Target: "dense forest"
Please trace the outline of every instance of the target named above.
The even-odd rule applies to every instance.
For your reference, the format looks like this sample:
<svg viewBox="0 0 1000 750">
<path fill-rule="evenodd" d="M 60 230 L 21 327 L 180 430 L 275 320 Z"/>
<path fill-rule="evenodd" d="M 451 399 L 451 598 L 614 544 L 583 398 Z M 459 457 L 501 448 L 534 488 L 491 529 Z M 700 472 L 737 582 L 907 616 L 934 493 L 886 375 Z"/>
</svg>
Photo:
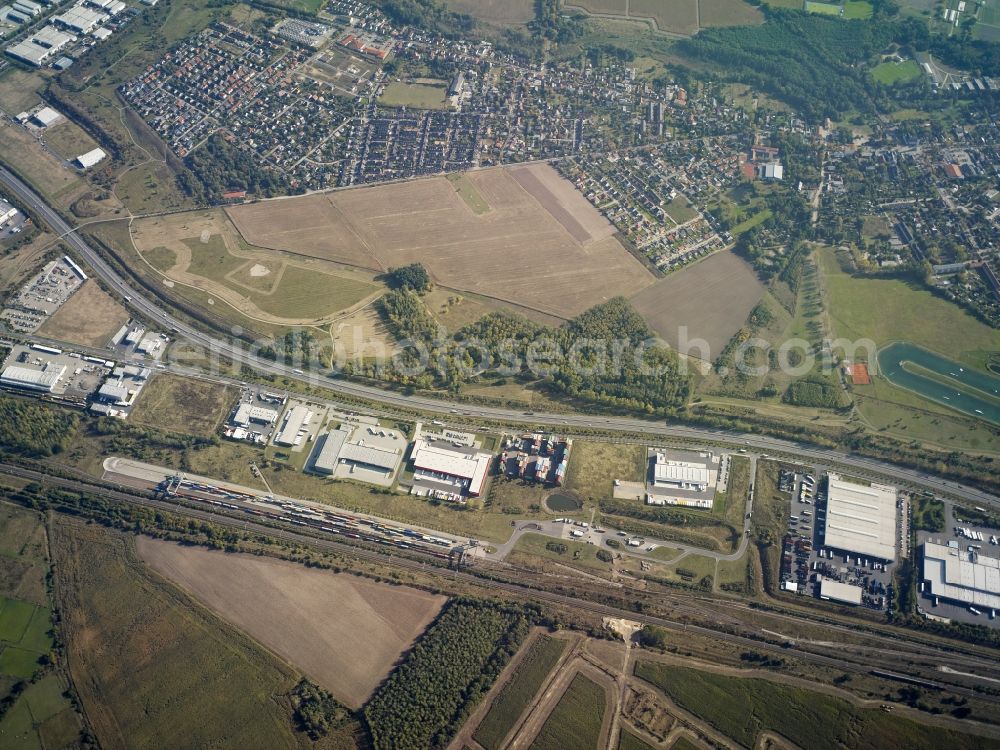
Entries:
<svg viewBox="0 0 1000 750">
<path fill-rule="evenodd" d="M 437 339 L 437 325 L 413 290 L 398 289 L 382 297 L 379 309 L 389 329 L 410 346 L 396 359 L 396 366 L 391 372 L 368 367 L 359 374 L 390 378 L 409 386 L 458 388 L 462 383 L 488 377 L 521 377 L 541 380 L 556 391 L 575 398 L 652 413 L 678 409 L 688 402 L 689 382 L 673 352 L 653 342 L 653 332 L 623 297 L 618 297 L 589 310 L 558 329 L 536 323 L 511 312 L 495 312 L 460 330 L 452 339 Z"/>
<path fill-rule="evenodd" d="M 78 415 L 59 409 L 51 408 L 36 402 L 0 396 L 0 450 L 35 457 L 43 457 L 61 453 L 73 437 L 79 424 Z"/>
<path fill-rule="evenodd" d="M 535 610 L 496 602 L 468 599 L 459 599 L 449 602 L 443 612 L 363 709 L 375 750 L 423 750 L 446 747 L 450 740 L 517 650 L 537 615 Z"/>
</svg>

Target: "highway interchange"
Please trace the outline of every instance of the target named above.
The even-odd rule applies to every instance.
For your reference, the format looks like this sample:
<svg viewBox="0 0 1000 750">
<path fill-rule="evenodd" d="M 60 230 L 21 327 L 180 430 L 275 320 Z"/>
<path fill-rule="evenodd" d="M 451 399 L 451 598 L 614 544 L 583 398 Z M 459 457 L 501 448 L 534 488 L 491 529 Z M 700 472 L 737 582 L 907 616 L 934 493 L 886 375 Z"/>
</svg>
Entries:
<svg viewBox="0 0 1000 750">
<path fill-rule="evenodd" d="M 134 289 L 41 196 L 9 170 L 0 165 L 0 184 L 46 224 L 84 260 L 112 291 L 145 320 L 218 354 L 263 373 L 386 406 L 439 415 L 459 415 L 469 420 L 482 419 L 509 425 L 549 425 L 564 432 L 598 430 L 608 433 L 642 434 L 689 441 L 751 448 L 762 455 L 778 454 L 821 465 L 844 467 L 854 472 L 886 478 L 896 483 L 947 495 L 973 503 L 1000 506 L 1000 498 L 978 489 L 889 463 L 832 450 L 819 448 L 761 435 L 691 427 L 629 417 L 600 417 L 572 414 L 531 413 L 507 408 L 465 404 L 417 395 L 407 395 L 339 378 L 334 372 L 303 372 L 283 364 L 259 358 L 238 345 L 212 336 L 174 317 Z"/>
</svg>

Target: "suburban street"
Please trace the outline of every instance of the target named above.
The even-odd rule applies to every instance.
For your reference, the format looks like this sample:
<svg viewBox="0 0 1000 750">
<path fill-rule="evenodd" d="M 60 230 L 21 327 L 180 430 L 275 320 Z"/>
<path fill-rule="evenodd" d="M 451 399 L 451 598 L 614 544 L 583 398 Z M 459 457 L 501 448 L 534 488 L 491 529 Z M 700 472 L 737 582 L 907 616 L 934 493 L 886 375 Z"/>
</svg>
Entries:
<svg viewBox="0 0 1000 750">
<path fill-rule="evenodd" d="M 513 409 L 468 404 L 415 395 L 411 396 L 342 379 L 333 372 L 300 372 L 282 364 L 254 357 L 242 348 L 212 336 L 172 316 L 131 287 L 45 200 L 9 170 L 0 166 L 0 184 L 45 223 L 85 261 L 112 291 L 124 300 L 131 310 L 154 325 L 258 371 L 348 396 L 397 407 L 451 417 L 452 421 L 486 419 L 513 426 L 545 424 L 569 433 L 576 429 L 596 429 L 611 433 L 641 433 L 654 437 L 718 443 L 751 449 L 763 457 L 777 454 L 803 461 L 845 467 L 853 472 L 878 475 L 900 484 L 949 495 L 974 503 L 1000 506 L 1000 497 L 968 486 L 877 460 L 760 435 L 666 424 L 637 418 L 525 412 Z M 211 376 L 221 382 L 237 382 L 231 379 Z"/>
</svg>

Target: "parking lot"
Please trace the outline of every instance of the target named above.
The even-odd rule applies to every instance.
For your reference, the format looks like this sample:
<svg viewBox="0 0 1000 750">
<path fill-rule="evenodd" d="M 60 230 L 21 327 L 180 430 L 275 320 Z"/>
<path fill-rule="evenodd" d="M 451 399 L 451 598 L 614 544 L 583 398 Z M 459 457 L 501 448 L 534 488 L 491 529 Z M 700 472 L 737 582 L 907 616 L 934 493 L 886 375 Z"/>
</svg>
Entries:
<svg viewBox="0 0 1000 750">
<path fill-rule="evenodd" d="M 818 473 L 797 473 L 782 471 L 779 476 L 779 491 L 789 494 L 788 519 L 788 531 L 784 541 L 781 570 L 783 585 L 802 594 L 819 597 L 820 579 L 826 579 L 862 588 L 862 606 L 883 611 L 890 604 L 892 575 L 895 565 L 840 550 L 831 549 L 823 546 L 826 517 L 827 479 Z"/>
</svg>

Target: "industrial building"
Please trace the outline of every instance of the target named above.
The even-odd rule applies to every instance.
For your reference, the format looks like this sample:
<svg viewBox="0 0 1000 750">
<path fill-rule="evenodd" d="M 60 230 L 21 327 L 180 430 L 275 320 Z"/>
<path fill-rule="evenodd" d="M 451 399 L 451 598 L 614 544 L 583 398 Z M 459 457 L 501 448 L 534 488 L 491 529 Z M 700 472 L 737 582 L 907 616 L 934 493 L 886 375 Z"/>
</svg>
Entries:
<svg viewBox="0 0 1000 750">
<path fill-rule="evenodd" d="M 348 442 L 348 436 L 353 427 L 346 425 L 340 429 L 333 430 L 323 437 L 314 454 L 311 467 L 312 471 L 328 476 L 339 474 L 346 477 L 357 472 L 369 472 L 379 476 L 384 480 L 392 477 L 402 458 L 400 451 L 367 444 L 362 440 Z M 364 475 L 357 478 L 365 479 Z"/>
<path fill-rule="evenodd" d="M 896 556 L 897 516 L 897 493 L 894 487 L 876 484 L 862 485 L 844 480 L 834 474 L 829 474 L 827 513 L 824 535 L 824 545 L 835 549 L 881 560 L 894 561 Z"/>
<path fill-rule="evenodd" d="M 72 34 L 61 31 L 54 26 L 48 25 L 25 39 L 8 47 L 5 51 L 10 55 L 31 65 L 39 67 L 47 60 L 56 54 L 68 44 L 76 40 Z"/>
<path fill-rule="evenodd" d="M 18 210 L 8 202 L 0 198 L 0 228 L 4 227 L 13 219 L 17 216 Z"/>
<path fill-rule="evenodd" d="M 414 483 L 411 493 L 420 495 L 436 497 L 462 503 L 466 496 L 477 497 L 482 494 L 493 459 L 492 455 L 472 447 L 458 446 L 422 436 L 415 441 L 412 456 L 414 468 Z"/>
<path fill-rule="evenodd" d="M 95 165 L 101 161 L 106 157 L 106 153 L 100 148 L 96 148 L 75 158 L 75 161 L 81 169 L 87 169 Z"/>
<path fill-rule="evenodd" d="M 719 469 L 720 459 L 709 452 L 697 452 L 657 449 L 649 451 L 648 456 L 650 466 L 646 490 L 646 503 L 652 505 L 669 505 L 709 509 L 713 507 Z"/>
<path fill-rule="evenodd" d="M 36 112 L 31 116 L 31 120 L 41 127 L 46 128 L 60 121 L 62 117 L 60 113 L 50 107 L 43 107 Z"/>
<path fill-rule="evenodd" d="M 974 549 L 961 552 L 957 543 L 947 546 L 928 540 L 923 547 L 924 556 L 922 577 L 925 583 L 925 593 L 931 596 L 966 605 L 992 610 L 1000 610 L 1000 559 L 984 556 Z"/>
<path fill-rule="evenodd" d="M 247 427 L 252 423 L 264 425 L 273 425 L 277 420 L 279 416 L 279 411 L 265 407 L 253 406 L 251 403 L 241 402 L 236 411 L 232 419 L 232 423 L 242 427 Z"/>
<path fill-rule="evenodd" d="M 106 14 L 81 5 L 75 5 L 58 15 L 54 15 L 51 20 L 78 34 L 88 34 L 109 17 Z"/>
<path fill-rule="evenodd" d="M 45 364 L 41 369 L 19 365 L 8 365 L 0 375 L 0 384 L 7 387 L 46 393 L 53 393 L 66 371 L 66 366 L 49 362 Z"/>
<path fill-rule="evenodd" d="M 827 578 L 823 578 L 820 583 L 820 598 L 826 600 L 855 605 L 860 605 L 862 602 L 862 595 L 863 591 L 861 587 L 848 584 Z"/>
<path fill-rule="evenodd" d="M 274 443 L 281 446 L 290 447 L 301 444 L 303 429 L 311 420 L 314 412 L 306 406 L 299 404 L 286 411 L 281 427 L 274 437 Z"/>
</svg>

